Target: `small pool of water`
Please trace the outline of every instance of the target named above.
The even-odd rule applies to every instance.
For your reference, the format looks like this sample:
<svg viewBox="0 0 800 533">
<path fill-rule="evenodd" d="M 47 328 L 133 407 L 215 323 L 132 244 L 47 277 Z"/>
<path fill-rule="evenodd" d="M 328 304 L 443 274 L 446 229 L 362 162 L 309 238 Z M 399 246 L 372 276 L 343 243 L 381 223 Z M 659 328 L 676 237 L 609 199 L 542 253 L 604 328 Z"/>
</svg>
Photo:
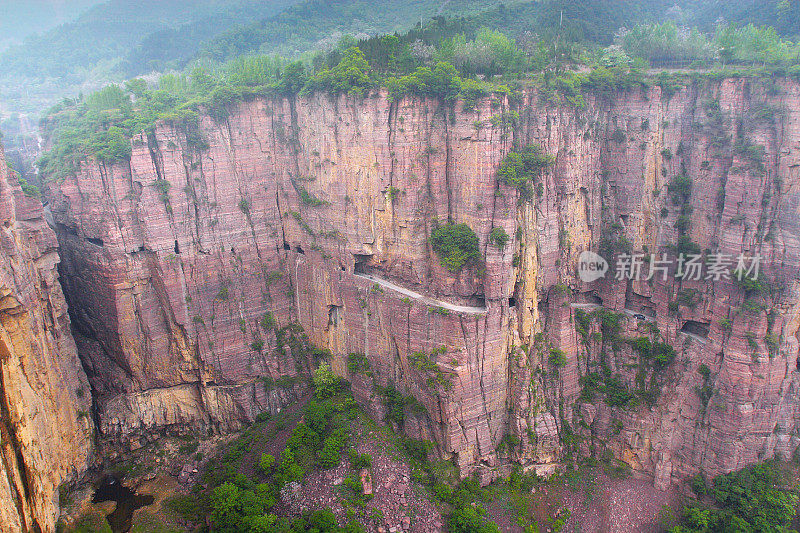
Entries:
<svg viewBox="0 0 800 533">
<path fill-rule="evenodd" d="M 116 477 L 109 475 L 104 478 L 101 484 L 93 494 L 92 503 L 99 503 L 107 501 L 112 501 L 116 502 L 115 510 L 106 517 L 113 533 L 128 533 L 132 526 L 132 518 L 135 510 L 152 504 L 154 500 L 153 495 L 139 495 L 133 490 L 124 486 Z"/>
</svg>

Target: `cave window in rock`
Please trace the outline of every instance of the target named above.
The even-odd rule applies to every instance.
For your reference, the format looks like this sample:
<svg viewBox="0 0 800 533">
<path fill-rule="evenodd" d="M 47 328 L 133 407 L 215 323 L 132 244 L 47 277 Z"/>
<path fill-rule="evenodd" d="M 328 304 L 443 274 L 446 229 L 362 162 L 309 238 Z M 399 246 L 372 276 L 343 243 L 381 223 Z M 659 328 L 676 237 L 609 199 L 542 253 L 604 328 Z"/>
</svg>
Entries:
<svg viewBox="0 0 800 533">
<path fill-rule="evenodd" d="M 104 243 L 102 239 L 96 238 L 87 238 L 86 240 L 92 244 L 98 246 L 103 247 Z"/>
<path fill-rule="evenodd" d="M 174 252 L 177 256 L 178 255 L 180 254 L 180 250 L 178 241 L 176 239 L 174 242 Z"/>
<path fill-rule="evenodd" d="M 516 307 L 516 301 L 515 297 L 511 296 L 508 300 L 510 309 L 511 308 Z"/>
<path fill-rule="evenodd" d="M 338 324 L 340 319 L 340 315 L 342 307 L 337 305 L 330 305 L 328 315 L 329 316 L 328 325 L 330 327 L 336 327 Z"/>
<path fill-rule="evenodd" d="M 683 323 L 680 332 L 697 336 L 703 338 L 707 338 L 709 333 L 710 325 L 706 323 L 689 320 Z"/>
<path fill-rule="evenodd" d="M 297 245 L 295 250 L 298 254 L 305 255 L 305 253 L 303 249 L 300 245 Z"/>
<path fill-rule="evenodd" d="M 286 242 L 284 241 L 283 245 L 283 249 L 287 251 L 291 249 L 290 245 Z"/>
<path fill-rule="evenodd" d="M 369 268 L 368 264 L 371 259 L 372 255 L 360 254 L 354 254 L 355 263 L 354 264 L 354 273 L 359 274 L 365 274 L 369 273 Z"/>
<path fill-rule="evenodd" d="M 579 297 L 579 303 L 591 304 L 601 306 L 603 305 L 603 301 L 601 297 L 596 294 L 592 292 L 581 293 Z"/>
<path fill-rule="evenodd" d="M 75 227 L 69 226 L 66 225 L 61 223 L 56 223 L 57 227 L 69 235 L 76 236 L 78 235 L 77 230 Z"/>
</svg>

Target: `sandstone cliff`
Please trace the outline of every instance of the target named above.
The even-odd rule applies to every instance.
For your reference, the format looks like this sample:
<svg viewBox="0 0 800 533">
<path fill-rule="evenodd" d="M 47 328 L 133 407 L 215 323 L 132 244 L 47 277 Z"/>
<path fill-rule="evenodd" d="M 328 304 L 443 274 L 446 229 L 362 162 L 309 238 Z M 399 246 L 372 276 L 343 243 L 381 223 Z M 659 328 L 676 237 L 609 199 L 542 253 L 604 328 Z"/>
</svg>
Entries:
<svg viewBox="0 0 800 533">
<path fill-rule="evenodd" d="M 228 429 L 292 400 L 301 386 L 286 387 L 287 377 L 304 375 L 319 356 L 307 341 L 331 352 L 335 370 L 352 381 L 357 398 L 381 416 L 392 386 L 407 396 L 404 432 L 436 441 L 441 455 L 455 458 L 465 473 L 476 467 L 490 478 L 493 468 L 509 459 L 546 471 L 571 452 L 618 458 L 663 484 L 702 470 L 712 475 L 795 449 L 798 443 L 798 309 L 800 126 L 800 85 L 784 82 L 769 86 L 743 79 L 694 84 L 668 97 L 658 87 L 587 99 L 586 109 L 550 106 L 531 90 L 512 103 L 503 97 L 484 98 L 473 111 L 426 100 L 388 101 L 385 93 L 359 100 L 321 95 L 295 100 L 258 100 L 239 105 L 222 124 L 205 117 L 196 132 L 165 125 L 134 139 L 131 163 L 109 166 L 89 161 L 78 175 L 50 187 L 62 258 L 62 275 L 80 351 L 95 393 L 99 428 L 105 438 L 133 446 L 165 429 Z M 772 290 L 753 296 L 730 280 L 693 282 L 605 280 L 584 285 L 575 275 L 579 252 L 630 244 L 633 250 L 661 253 L 673 249 L 682 236 L 707 250 L 764 255 Z M 434 219 L 468 223 L 478 236 L 485 263 L 454 275 L 441 267 L 428 241 Z M 511 147 L 537 143 L 557 159 L 529 203 L 494 176 Z M 663 368 L 631 347 L 640 336 L 674 347 L 678 357 Z M 667 184 L 682 173 L 693 179 L 682 206 Z M 500 227 L 512 238 L 504 248 L 490 244 L 490 230 Z M 621 401 L 612 391 L 635 391 L 648 401 Z M 601 305 L 616 319 L 582 314 Z M 624 309 L 654 317 L 641 322 Z"/>
<path fill-rule="evenodd" d="M 15 175 L 8 171 L 0 149 L 0 315 L 0 489 L 0 532 L 53 531 L 58 512 L 58 486 L 86 469 L 92 447 L 91 391 L 78 357 L 57 272 L 58 256 L 55 233 L 47 225 L 40 200 L 24 195 Z"/>
</svg>

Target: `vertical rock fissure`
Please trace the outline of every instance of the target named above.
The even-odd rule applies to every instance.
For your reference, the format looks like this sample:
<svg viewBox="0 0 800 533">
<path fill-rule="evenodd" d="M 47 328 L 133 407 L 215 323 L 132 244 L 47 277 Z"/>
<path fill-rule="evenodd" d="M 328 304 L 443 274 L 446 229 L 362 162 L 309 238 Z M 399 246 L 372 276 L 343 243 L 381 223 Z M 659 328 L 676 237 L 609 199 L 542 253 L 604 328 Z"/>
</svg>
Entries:
<svg viewBox="0 0 800 533">
<path fill-rule="evenodd" d="M 2 368 L 0 368 L 0 438 L 0 447 L 5 443 L 9 443 L 14 459 L 14 464 L 10 464 L 0 448 L 0 457 L 3 461 L 9 485 L 15 495 L 17 514 L 22 522 L 23 530 L 27 530 L 29 526 L 27 525 L 28 513 L 27 507 L 30 499 L 29 478 L 29 469 L 26 463 L 22 443 L 16 433 L 6 392 L 5 377 Z M 11 357 L 10 348 L 3 339 L 0 339 L 0 364 L 7 364 Z M 21 484 L 20 488 L 14 479 L 13 472 L 17 472 Z"/>
<path fill-rule="evenodd" d="M 453 223 L 453 192 L 451 186 L 451 167 L 452 163 L 451 144 L 451 133 L 447 114 L 447 110 L 441 101 L 439 105 L 442 112 L 442 118 L 444 130 L 445 150 L 445 184 L 447 199 L 448 221 Z"/>
</svg>

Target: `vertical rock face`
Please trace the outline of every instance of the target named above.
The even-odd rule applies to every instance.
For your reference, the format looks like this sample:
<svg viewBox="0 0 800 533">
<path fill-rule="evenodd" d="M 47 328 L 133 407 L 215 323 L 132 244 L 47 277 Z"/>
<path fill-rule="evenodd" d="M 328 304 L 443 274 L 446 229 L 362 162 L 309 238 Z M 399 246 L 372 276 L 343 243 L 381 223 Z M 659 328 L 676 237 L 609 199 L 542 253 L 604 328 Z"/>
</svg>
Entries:
<svg viewBox="0 0 800 533">
<path fill-rule="evenodd" d="M 787 82 L 768 87 L 743 79 L 688 87 L 667 98 L 658 87 L 589 100 L 584 110 L 546 105 L 533 90 L 512 104 L 500 97 L 484 99 L 471 111 L 428 100 L 387 101 L 385 93 L 361 100 L 317 96 L 295 100 L 257 100 L 240 105 L 222 124 L 205 118 L 198 131 L 186 132 L 163 123 L 152 135 L 135 138 L 131 163 L 109 166 L 87 161 L 79 175 L 51 187 L 52 205 L 62 252 L 62 271 L 80 352 L 95 390 L 100 428 L 105 437 L 131 443 L 166 428 L 232 428 L 265 409 L 275 410 L 302 390 L 290 377 L 306 374 L 318 358 L 310 343 L 330 351 L 336 372 L 351 379 L 358 399 L 381 416 L 402 401 L 405 416 L 391 416 L 409 435 L 433 440 L 465 469 L 491 468 L 509 458 L 546 471 L 572 451 L 617 457 L 663 484 L 700 470 L 714 475 L 778 453 L 788 455 L 797 447 L 798 224 L 800 149 L 800 86 Z M 733 255 L 761 255 L 771 290 L 752 292 L 727 279 L 692 282 L 604 280 L 584 284 L 576 275 L 578 255 L 584 250 L 631 250 L 649 253 L 673 253 L 678 243 Z M 527 201 L 494 177 L 501 160 L 514 145 L 539 144 L 557 159 Z M 436 220 L 467 223 L 478 235 L 483 264 L 452 273 L 442 267 L 428 241 Z M 633 341 L 643 337 L 675 349 L 675 360 L 665 364 Z M 490 243 L 490 230 L 500 227 L 513 238 L 503 248 Z M 692 178 L 685 196 L 668 182 L 680 174 Z"/>
<path fill-rule="evenodd" d="M 86 469 L 92 446 L 91 393 L 71 335 L 65 300 L 58 280 L 57 265 L 59 259 L 55 234 L 47 225 L 40 200 L 24 195 L 15 175 L 8 171 L 0 149 L 0 414 L 0 531 L 53 531 L 58 512 L 58 485 Z"/>
</svg>

